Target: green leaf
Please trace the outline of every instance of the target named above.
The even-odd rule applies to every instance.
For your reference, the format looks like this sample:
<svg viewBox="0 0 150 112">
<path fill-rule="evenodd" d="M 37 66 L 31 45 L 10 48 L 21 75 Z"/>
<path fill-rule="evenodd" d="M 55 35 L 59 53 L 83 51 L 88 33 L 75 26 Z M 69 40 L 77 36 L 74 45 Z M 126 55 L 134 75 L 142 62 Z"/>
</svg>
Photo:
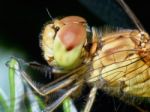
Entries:
<svg viewBox="0 0 150 112">
<path fill-rule="evenodd" d="M 0 92 L 0 104 L 4 110 L 5 112 L 9 112 L 9 110 L 7 109 L 9 109 L 7 104 L 4 98 L 3 97 L 3 96 Z"/>
<path fill-rule="evenodd" d="M 15 67 L 17 67 L 18 63 L 17 62 L 13 57 L 7 64 L 9 67 L 9 78 L 10 92 L 10 99 L 13 99 L 10 101 L 10 105 L 9 112 L 14 112 L 15 106 L 15 78 L 14 80 L 15 76 Z"/>
<path fill-rule="evenodd" d="M 66 98 L 63 102 L 63 108 L 64 112 L 71 112 L 71 108 L 70 110 L 71 104 L 71 99 L 70 98 Z"/>
</svg>

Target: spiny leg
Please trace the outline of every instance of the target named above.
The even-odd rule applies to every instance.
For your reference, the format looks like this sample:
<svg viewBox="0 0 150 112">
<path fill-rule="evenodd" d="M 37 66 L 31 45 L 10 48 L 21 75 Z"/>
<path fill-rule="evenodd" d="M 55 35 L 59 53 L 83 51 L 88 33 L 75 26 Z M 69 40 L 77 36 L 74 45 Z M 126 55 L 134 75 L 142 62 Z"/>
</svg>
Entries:
<svg viewBox="0 0 150 112">
<path fill-rule="evenodd" d="M 53 68 L 54 67 L 50 66 L 41 64 L 35 61 L 26 63 L 28 66 L 42 72 L 43 74 L 44 72 L 45 77 L 51 79 L 52 75 L 53 70 L 52 72 Z"/>
<path fill-rule="evenodd" d="M 84 109 L 84 112 L 90 112 L 91 109 L 95 99 L 97 90 L 97 86 L 95 85 L 91 90 L 88 97 L 88 100 Z"/>
<path fill-rule="evenodd" d="M 76 77 L 79 76 L 83 74 L 82 72 L 78 73 L 80 72 L 77 72 L 81 70 L 84 71 L 81 66 L 80 68 L 79 68 L 70 72 L 69 73 L 62 76 L 47 84 L 42 86 L 43 87 L 37 87 L 35 83 L 32 80 L 30 76 L 26 73 L 22 67 L 25 65 L 26 66 L 33 66 L 38 68 L 42 67 L 42 65 L 36 62 L 30 62 L 30 63 L 23 61 L 25 60 L 19 59 L 17 58 L 16 60 L 18 61 L 20 65 L 20 69 L 19 70 L 21 74 L 21 75 L 28 83 L 37 93 L 43 96 L 47 96 L 46 95 L 54 92 L 65 87 L 69 85 L 78 78 Z M 60 73 L 61 71 L 61 69 L 56 67 L 51 67 L 51 65 L 49 70 L 52 70 L 48 72 L 55 73 Z"/>
<path fill-rule="evenodd" d="M 78 85 L 74 85 L 68 90 L 60 97 L 55 101 L 51 104 L 48 105 L 44 110 L 44 112 L 51 112 L 55 110 L 61 103 L 75 91 L 79 88 L 80 85 L 76 84 Z"/>
<path fill-rule="evenodd" d="M 72 76 L 70 77 L 55 83 L 52 83 L 54 82 L 45 85 L 40 88 L 36 86 L 34 82 L 33 83 L 32 79 L 26 74 L 27 73 L 21 70 L 20 71 L 22 76 L 34 90 L 39 94 L 43 96 L 47 96 L 46 95 L 54 92 L 69 85 L 70 84 L 75 80 L 74 76 Z"/>
<path fill-rule="evenodd" d="M 44 76 L 51 78 L 51 75 L 54 74 L 63 74 L 68 72 L 66 69 L 66 71 L 61 69 L 61 68 L 54 66 L 47 65 L 41 64 L 35 61 L 29 62 L 25 62 L 25 61 L 21 59 L 17 59 L 17 60 L 21 66 L 20 66 L 22 70 L 23 65 L 24 66 L 28 66 L 39 71 L 40 71 L 46 75 Z"/>
<path fill-rule="evenodd" d="M 137 106 L 133 104 L 131 105 L 141 112 L 150 112 L 146 110 L 144 110 L 140 107 Z"/>
<path fill-rule="evenodd" d="M 27 62 L 26 64 L 31 67 L 39 70 L 42 72 L 45 72 L 45 75 L 48 76 L 49 74 L 49 76 L 53 74 L 63 74 L 68 72 L 68 71 L 55 66 L 45 65 L 39 63 L 35 61 L 31 62 Z"/>
<path fill-rule="evenodd" d="M 68 72 L 68 71 L 56 66 L 53 66 L 41 64 L 35 61 L 27 62 L 22 59 L 14 57 L 12 58 L 15 58 L 18 62 L 19 64 L 21 69 L 25 67 L 23 66 L 27 66 L 40 71 L 44 73 L 45 73 L 45 75 L 49 77 L 50 79 L 51 77 L 51 75 L 54 74 L 63 74 Z"/>
<path fill-rule="evenodd" d="M 37 62 L 26 62 L 23 60 L 19 58 L 15 58 L 18 62 L 20 66 L 19 72 L 20 70 L 21 75 L 28 83 L 37 93 L 43 96 L 45 96 L 50 93 L 55 92 L 55 91 L 67 86 L 68 85 L 74 80 L 73 77 L 73 75 L 71 78 L 63 77 L 65 78 L 60 77 L 62 78 L 58 78 L 58 80 L 52 82 L 41 87 L 37 87 L 36 85 L 29 76 L 24 70 L 24 68 L 23 70 L 24 66 L 27 66 L 40 70 L 40 71 L 48 73 L 50 75 L 52 74 L 50 73 L 57 72 L 60 70 L 55 67 L 43 65 Z"/>
</svg>

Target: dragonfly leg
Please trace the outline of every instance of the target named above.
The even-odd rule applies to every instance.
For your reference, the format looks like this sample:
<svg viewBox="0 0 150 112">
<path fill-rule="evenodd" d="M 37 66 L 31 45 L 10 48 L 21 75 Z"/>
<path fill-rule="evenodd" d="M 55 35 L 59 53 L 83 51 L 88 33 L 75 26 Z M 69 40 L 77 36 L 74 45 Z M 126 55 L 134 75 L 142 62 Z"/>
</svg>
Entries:
<svg viewBox="0 0 150 112">
<path fill-rule="evenodd" d="M 91 109 L 95 99 L 97 90 L 97 86 L 95 85 L 91 90 L 88 97 L 88 100 L 84 109 L 84 112 L 90 112 Z"/>
<path fill-rule="evenodd" d="M 41 64 L 35 61 L 27 62 L 22 59 L 13 57 L 18 61 L 19 64 L 21 69 L 25 66 L 28 66 L 32 68 L 40 71 L 44 73 L 46 77 L 51 78 L 52 74 L 64 74 L 68 72 L 67 70 L 63 70 L 63 69 L 56 66 L 48 65 Z"/>
<path fill-rule="evenodd" d="M 12 58 L 16 59 L 20 66 L 20 69 L 23 69 L 24 67 L 28 67 L 27 66 L 37 70 L 43 73 L 44 73 L 47 78 L 51 78 L 51 74 L 52 74 L 54 70 L 53 70 L 55 67 L 42 64 L 39 63 L 35 61 L 27 62 L 24 60 L 20 58 L 12 57 Z"/>
<path fill-rule="evenodd" d="M 58 67 L 54 66 L 50 65 L 52 66 L 48 65 L 41 64 L 35 61 L 32 62 L 27 62 L 26 64 L 31 67 L 45 73 L 46 76 L 51 76 L 53 74 L 61 74 L 68 73 L 68 71 Z"/>
<path fill-rule="evenodd" d="M 51 79 L 52 71 L 53 67 L 51 66 L 41 64 L 35 61 L 31 62 L 26 63 L 30 66 L 30 67 L 38 70 L 44 73 L 46 78 L 47 76 L 50 80 Z"/>
<path fill-rule="evenodd" d="M 74 85 L 69 89 L 60 97 L 51 104 L 50 104 L 42 111 L 45 112 L 53 112 L 61 103 L 75 91 L 79 88 L 80 85 Z M 70 108 L 69 106 L 68 108 Z"/>
<path fill-rule="evenodd" d="M 43 96 L 45 96 L 56 91 L 65 87 L 72 83 L 75 79 L 74 76 L 69 77 L 62 80 L 54 81 L 41 87 L 37 87 L 33 81 L 32 80 L 27 73 L 21 70 L 20 69 L 21 75 L 23 78 L 24 79 L 25 79 L 32 88 L 39 94 Z"/>
<path fill-rule="evenodd" d="M 149 112 L 147 110 L 143 110 L 142 108 L 137 106 L 133 104 L 131 105 L 134 107 L 138 110 L 140 111 L 138 112 Z"/>
</svg>

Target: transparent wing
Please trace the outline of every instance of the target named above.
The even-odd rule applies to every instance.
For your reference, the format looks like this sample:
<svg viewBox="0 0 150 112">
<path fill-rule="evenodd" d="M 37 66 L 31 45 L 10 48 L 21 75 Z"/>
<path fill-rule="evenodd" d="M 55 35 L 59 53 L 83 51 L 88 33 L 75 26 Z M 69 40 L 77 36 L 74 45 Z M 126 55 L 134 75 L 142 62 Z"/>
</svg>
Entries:
<svg viewBox="0 0 150 112">
<path fill-rule="evenodd" d="M 141 97 L 139 96 L 143 95 L 142 97 L 145 95 L 147 95 L 147 89 L 148 91 L 149 86 L 147 86 L 149 83 L 149 77 L 143 75 L 147 75 L 146 72 L 149 72 L 149 66 L 141 60 L 145 57 L 140 57 L 136 55 L 137 51 L 138 50 L 132 49 L 130 50 L 124 50 L 116 52 L 113 53 L 108 56 L 109 55 L 105 55 L 101 57 L 99 56 L 94 60 L 86 64 L 82 65 L 83 66 L 79 68 L 72 71 L 72 72 L 66 75 L 70 76 L 74 76 L 72 75 L 79 76 L 90 76 L 88 77 L 84 77 L 84 81 L 89 83 L 90 82 L 99 82 L 100 84 L 99 88 L 104 90 L 107 92 L 120 97 L 128 99 L 130 101 L 136 93 L 137 96 L 135 100 L 133 101 L 140 101 L 141 103 Z M 22 105 L 23 104 L 19 102 L 23 102 L 25 104 L 24 98 L 25 96 L 31 100 L 30 105 L 34 105 L 34 107 L 39 106 L 38 101 L 40 101 L 35 98 L 35 96 L 36 95 L 23 81 L 21 85 L 21 83 L 14 87 L 20 88 L 24 85 L 23 89 L 24 88 L 26 88 L 26 93 L 25 91 L 21 91 L 19 92 L 19 89 L 16 90 L 17 94 L 18 93 L 21 93 L 14 99 L 17 101 L 15 105 L 19 106 L 18 107 L 17 110 L 19 109 L 20 105 Z M 123 54 L 121 53 L 127 53 L 131 55 L 124 60 L 118 60 L 116 56 L 119 54 Z M 111 57 L 112 57 L 113 61 L 112 63 L 106 63 L 104 62 L 106 58 Z M 50 100 L 55 100 L 58 98 L 50 96 Z M 126 86 L 122 86 L 120 82 L 121 81 L 125 82 Z M 142 85 L 137 88 L 135 86 L 136 84 L 140 84 Z M 13 100 L 8 99 L 7 102 L 12 102 Z M 18 83 L 20 82 L 18 82 L 21 78 L 21 76 L 19 80 L 19 78 L 16 79 Z M 43 105 L 47 103 L 43 100 L 41 100 L 41 102 L 44 101 Z M 141 93 L 141 91 L 146 93 L 142 94 Z M 86 72 L 83 72 L 83 70 L 85 71 L 86 69 Z M 98 75 L 97 72 L 96 72 L 98 69 Z M 18 77 L 18 75 L 15 76 Z M 24 94 L 25 92 L 26 94 L 26 95 Z M 140 100 L 138 99 L 139 97 L 140 99 Z M 25 110 L 22 108 L 21 108 L 21 109 Z M 126 78 L 125 80 L 123 79 Z M 102 84 L 103 86 L 100 85 Z M 140 88 L 140 92 L 139 90 Z"/>
<path fill-rule="evenodd" d="M 81 75 L 85 74 L 84 80 L 85 82 L 93 84 L 94 83 L 98 83 L 98 86 L 100 90 L 104 90 L 107 93 L 113 96 L 117 96 L 120 99 L 131 104 L 139 104 L 147 102 L 148 103 L 149 102 L 149 98 L 148 98 L 150 94 L 149 91 L 150 79 L 149 75 L 150 69 L 149 65 L 148 65 L 142 60 L 146 57 L 142 57 L 138 55 L 137 54 L 138 50 L 134 49 L 130 49 L 126 50 L 123 50 L 115 52 L 111 54 L 96 58 L 92 61 L 84 65 L 82 65 L 86 68 L 87 68 L 85 73 L 81 72 L 84 70 L 80 69 L 77 69 L 80 71 L 74 71 L 76 72 L 71 75 L 73 75 L 78 73 L 79 76 L 83 76 Z M 118 60 L 118 55 L 125 54 L 127 53 L 130 55 L 123 60 Z M 107 60 L 105 59 L 110 59 L 110 56 L 112 61 L 108 63 L 106 63 Z"/>
</svg>

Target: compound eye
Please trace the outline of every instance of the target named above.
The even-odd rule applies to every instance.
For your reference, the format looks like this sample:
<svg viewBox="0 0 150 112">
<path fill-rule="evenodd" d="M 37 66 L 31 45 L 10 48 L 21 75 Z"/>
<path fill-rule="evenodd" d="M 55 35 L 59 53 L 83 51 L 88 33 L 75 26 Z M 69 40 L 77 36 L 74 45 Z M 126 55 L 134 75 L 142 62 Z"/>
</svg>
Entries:
<svg viewBox="0 0 150 112">
<path fill-rule="evenodd" d="M 84 41 L 86 37 L 86 31 L 85 27 L 81 24 L 77 24 L 71 23 L 73 24 L 69 23 L 71 24 L 64 25 L 58 32 L 56 36 L 57 36 L 59 37 L 61 41 L 64 45 L 68 51 L 71 50 L 78 45 Z"/>
<path fill-rule="evenodd" d="M 61 22 L 65 23 L 64 24 L 77 23 L 82 23 L 80 24 L 86 23 L 86 20 L 84 18 L 77 16 L 70 16 L 66 17 L 62 19 L 61 18 Z"/>
</svg>

